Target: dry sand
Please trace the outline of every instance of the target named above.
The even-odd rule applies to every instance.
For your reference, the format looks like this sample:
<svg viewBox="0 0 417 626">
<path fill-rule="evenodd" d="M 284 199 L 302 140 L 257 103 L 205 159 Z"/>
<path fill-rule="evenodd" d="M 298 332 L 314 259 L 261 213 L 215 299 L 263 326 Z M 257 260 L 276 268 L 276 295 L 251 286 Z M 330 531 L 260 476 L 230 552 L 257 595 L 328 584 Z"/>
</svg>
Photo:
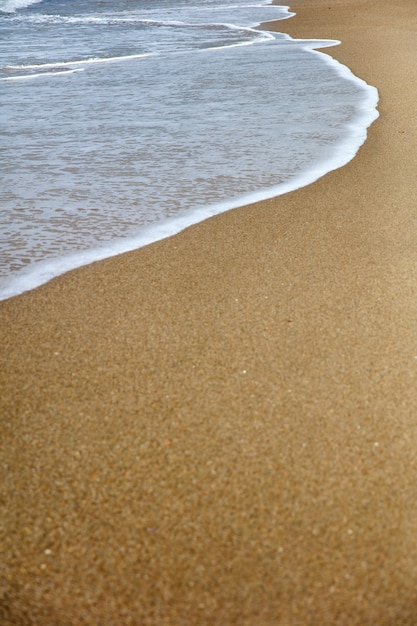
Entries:
<svg viewBox="0 0 417 626">
<path fill-rule="evenodd" d="M 343 45 L 328 51 L 380 91 L 380 119 L 371 127 L 368 140 L 353 162 L 301 191 L 213 218 L 161 243 L 74 271 L 32 292 L 1 303 L 1 533 L 0 624 L 26 626 L 90 625 L 105 626 L 416 626 L 417 620 L 417 249 L 416 155 L 417 11 L 415 0 L 308 0 L 292 4 L 299 16 L 277 26 L 297 36 L 343 39 Z"/>
</svg>

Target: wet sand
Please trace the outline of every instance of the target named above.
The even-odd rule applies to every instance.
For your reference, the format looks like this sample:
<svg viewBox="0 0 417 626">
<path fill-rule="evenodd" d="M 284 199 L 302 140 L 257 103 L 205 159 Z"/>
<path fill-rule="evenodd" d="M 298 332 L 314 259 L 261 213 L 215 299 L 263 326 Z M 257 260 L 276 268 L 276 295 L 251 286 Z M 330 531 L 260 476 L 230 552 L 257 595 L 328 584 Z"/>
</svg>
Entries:
<svg viewBox="0 0 417 626">
<path fill-rule="evenodd" d="M 0 623 L 9 626 L 131 625 L 148 626 L 415 626 L 417 619 L 417 265 L 416 149 L 417 9 L 414 0 L 403 0 L 399 6 L 387 0 L 313 0 L 292 3 L 298 17 L 277 24 L 278 29 L 297 37 L 341 39 L 344 45 L 326 50 L 380 91 L 380 117 L 372 126 L 366 143 L 352 162 L 303 189 L 278 198 L 223 214 L 146 248 L 73 271 L 40 288 L 0 304 L 1 505 Z"/>
</svg>

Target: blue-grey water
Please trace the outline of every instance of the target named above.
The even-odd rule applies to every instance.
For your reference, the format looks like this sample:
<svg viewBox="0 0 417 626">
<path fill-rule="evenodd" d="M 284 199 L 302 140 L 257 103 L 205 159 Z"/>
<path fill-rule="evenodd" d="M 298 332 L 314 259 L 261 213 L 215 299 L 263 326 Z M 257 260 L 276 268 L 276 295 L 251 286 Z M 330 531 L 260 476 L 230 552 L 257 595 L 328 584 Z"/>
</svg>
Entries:
<svg viewBox="0 0 417 626">
<path fill-rule="evenodd" d="M 256 28 L 261 23 L 290 17 L 286 8 L 255 0 L 0 0 L 0 120 L 1 124 L 0 299 L 27 290 L 72 267 L 159 239 L 222 210 L 301 186 L 351 159 L 366 138 L 366 129 L 376 116 L 377 91 L 352 75 L 349 70 L 314 49 L 332 42 L 301 41 Z"/>
</svg>

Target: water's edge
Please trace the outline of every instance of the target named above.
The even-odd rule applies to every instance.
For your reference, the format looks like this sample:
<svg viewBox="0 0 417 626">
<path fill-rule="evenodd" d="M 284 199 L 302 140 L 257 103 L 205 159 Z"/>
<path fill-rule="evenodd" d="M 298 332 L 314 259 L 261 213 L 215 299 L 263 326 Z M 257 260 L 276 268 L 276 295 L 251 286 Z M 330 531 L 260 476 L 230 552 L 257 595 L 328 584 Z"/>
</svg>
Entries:
<svg viewBox="0 0 417 626">
<path fill-rule="evenodd" d="M 35 288 L 66 272 L 88 264 L 140 248 L 176 234 L 186 228 L 223 212 L 279 196 L 311 184 L 326 174 L 345 165 L 352 160 L 367 138 L 367 129 L 377 117 L 378 90 L 353 74 L 350 69 L 328 55 L 321 52 L 317 48 L 330 47 L 341 43 L 333 40 L 293 40 L 299 42 L 305 41 L 304 48 L 312 54 L 321 55 L 324 61 L 334 67 L 340 76 L 361 85 L 369 95 L 362 107 L 361 115 L 352 126 L 350 137 L 336 146 L 332 157 L 285 182 L 250 194 L 240 196 L 224 202 L 208 205 L 204 209 L 190 210 L 181 216 L 160 222 L 143 229 L 139 235 L 132 238 L 115 240 L 108 245 L 64 256 L 57 259 L 50 259 L 36 263 L 12 277 L 0 290 L 0 300 L 5 300 Z M 267 24 L 258 25 L 266 30 Z M 290 13 L 287 17 L 292 17 L 295 13 Z M 284 36 L 292 41 L 289 35 Z"/>
</svg>

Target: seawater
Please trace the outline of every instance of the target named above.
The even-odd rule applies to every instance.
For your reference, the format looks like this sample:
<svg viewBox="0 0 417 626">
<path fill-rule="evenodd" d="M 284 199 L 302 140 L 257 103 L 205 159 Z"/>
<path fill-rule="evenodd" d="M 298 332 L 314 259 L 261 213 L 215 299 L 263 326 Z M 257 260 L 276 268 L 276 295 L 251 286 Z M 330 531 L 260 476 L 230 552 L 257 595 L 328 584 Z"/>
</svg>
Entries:
<svg viewBox="0 0 417 626">
<path fill-rule="evenodd" d="M 141 246 L 170 235 L 213 214 L 257 200 L 272 197 L 314 181 L 323 174 L 350 161 L 365 140 L 367 127 L 376 117 L 377 91 L 318 49 L 338 42 L 294 40 L 285 35 L 257 29 L 258 24 L 291 17 L 287 8 L 255 0 L 0 0 L 0 119 L 1 123 L 0 300 L 30 289 L 71 268 Z"/>
</svg>

